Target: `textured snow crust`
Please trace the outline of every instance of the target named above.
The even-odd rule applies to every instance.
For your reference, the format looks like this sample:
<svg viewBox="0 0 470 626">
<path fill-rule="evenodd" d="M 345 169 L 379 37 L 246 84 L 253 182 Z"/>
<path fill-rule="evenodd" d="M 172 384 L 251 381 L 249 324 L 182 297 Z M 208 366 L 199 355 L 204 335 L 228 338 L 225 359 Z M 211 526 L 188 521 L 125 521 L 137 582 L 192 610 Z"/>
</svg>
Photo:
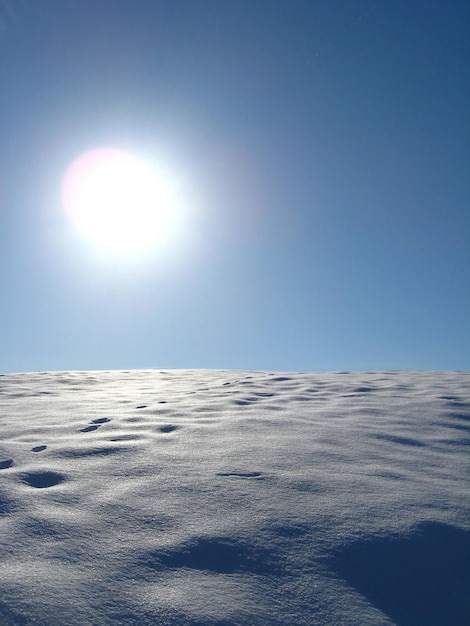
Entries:
<svg viewBox="0 0 470 626">
<path fill-rule="evenodd" d="M 203 370 L 30 373 L 0 376 L 0 624 L 179 626 L 454 625 L 470 623 L 469 564 L 470 556 L 470 373 L 461 372 L 389 372 L 316 374 Z"/>
</svg>

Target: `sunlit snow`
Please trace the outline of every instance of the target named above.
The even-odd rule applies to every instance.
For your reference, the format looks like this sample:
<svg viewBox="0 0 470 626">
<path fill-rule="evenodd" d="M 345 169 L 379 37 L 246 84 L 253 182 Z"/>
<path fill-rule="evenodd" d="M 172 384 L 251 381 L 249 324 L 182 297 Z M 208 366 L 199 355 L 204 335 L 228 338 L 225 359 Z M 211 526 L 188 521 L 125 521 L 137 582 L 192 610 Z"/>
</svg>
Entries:
<svg viewBox="0 0 470 626">
<path fill-rule="evenodd" d="M 463 626 L 470 621 L 470 491 L 469 486 L 470 374 L 461 372 L 396 372 L 313 374 L 199 370 L 33 373 L 0 376 L 0 623 L 35 625 L 293 626 L 338 625 Z"/>
</svg>

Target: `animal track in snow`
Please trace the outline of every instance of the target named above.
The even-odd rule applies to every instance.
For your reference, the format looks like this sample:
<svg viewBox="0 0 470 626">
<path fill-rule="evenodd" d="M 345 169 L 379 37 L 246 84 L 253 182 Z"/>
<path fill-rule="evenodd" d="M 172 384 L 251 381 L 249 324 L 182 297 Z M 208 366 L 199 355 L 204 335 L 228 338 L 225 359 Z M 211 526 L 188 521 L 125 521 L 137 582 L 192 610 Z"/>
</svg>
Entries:
<svg viewBox="0 0 470 626">
<path fill-rule="evenodd" d="M 146 437 L 144 437 L 136 433 L 134 434 L 125 434 L 116 436 L 109 439 L 110 442 L 134 441 L 137 441 L 142 439 Z"/>
<path fill-rule="evenodd" d="M 65 480 L 65 476 L 57 472 L 51 471 L 32 471 L 34 472 L 29 472 L 23 475 L 22 480 L 25 484 L 35 488 L 48 488 L 59 484 Z"/>
<path fill-rule="evenodd" d="M 90 422 L 90 425 L 85 427 L 82 429 L 80 429 L 80 432 L 91 432 L 96 430 L 103 424 L 111 421 L 110 418 L 96 418 Z"/>
<path fill-rule="evenodd" d="M 158 428 L 159 432 L 167 434 L 168 433 L 174 432 L 174 431 L 179 429 L 181 427 L 174 425 L 169 424 L 167 425 L 163 425 Z"/>
<path fill-rule="evenodd" d="M 249 478 L 263 478 L 260 472 L 219 472 L 216 476 L 228 477 Z"/>
<path fill-rule="evenodd" d="M 98 429 L 100 427 L 97 425 L 91 425 L 79 430 L 81 431 L 79 432 L 84 432 L 84 433 L 93 431 Z"/>
</svg>

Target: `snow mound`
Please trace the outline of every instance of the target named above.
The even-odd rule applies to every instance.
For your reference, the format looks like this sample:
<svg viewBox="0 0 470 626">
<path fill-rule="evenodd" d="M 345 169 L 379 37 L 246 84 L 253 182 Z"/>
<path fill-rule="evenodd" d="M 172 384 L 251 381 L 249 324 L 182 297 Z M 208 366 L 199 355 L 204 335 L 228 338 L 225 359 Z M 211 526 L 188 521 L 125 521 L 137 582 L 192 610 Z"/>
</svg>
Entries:
<svg viewBox="0 0 470 626">
<path fill-rule="evenodd" d="M 8 625 L 109 625 L 216 626 L 423 625 L 462 626 L 470 621 L 470 492 L 468 488 L 470 428 L 470 373 L 460 372 L 391 372 L 312 374 L 203 370 L 141 371 L 13 374 L 0 377 L 0 548 L 0 623 Z"/>
</svg>

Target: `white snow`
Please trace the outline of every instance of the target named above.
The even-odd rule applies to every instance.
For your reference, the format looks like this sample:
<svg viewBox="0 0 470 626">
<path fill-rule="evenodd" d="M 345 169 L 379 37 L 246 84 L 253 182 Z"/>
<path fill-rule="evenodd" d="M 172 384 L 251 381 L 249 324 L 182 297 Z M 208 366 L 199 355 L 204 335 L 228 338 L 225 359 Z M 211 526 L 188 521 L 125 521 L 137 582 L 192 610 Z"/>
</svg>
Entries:
<svg viewBox="0 0 470 626">
<path fill-rule="evenodd" d="M 469 486 L 470 372 L 389 372 L 313 374 L 202 370 L 144 371 L 11 374 L 0 377 L 0 625 L 33 625 L 294 626 L 337 625 L 463 626 L 470 621 L 470 491 Z"/>
</svg>

